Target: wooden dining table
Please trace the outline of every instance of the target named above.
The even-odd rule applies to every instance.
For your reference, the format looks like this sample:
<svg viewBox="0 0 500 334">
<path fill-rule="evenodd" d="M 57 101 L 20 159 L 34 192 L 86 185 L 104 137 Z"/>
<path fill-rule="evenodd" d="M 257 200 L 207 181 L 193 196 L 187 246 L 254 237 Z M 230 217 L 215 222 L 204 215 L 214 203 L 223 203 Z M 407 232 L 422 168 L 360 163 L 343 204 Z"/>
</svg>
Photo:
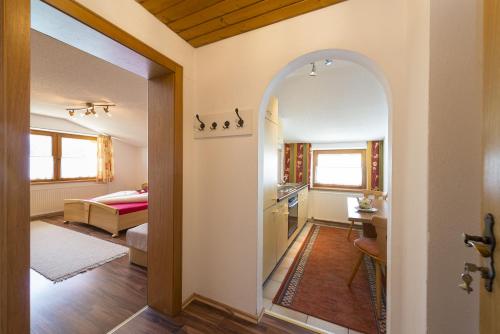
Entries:
<svg viewBox="0 0 500 334">
<path fill-rule="evenodd" d="M 367 237 L 375 237 L 376 235 L 375 229 L 371 223 L 373 216 L 377 216 L 382 217 L 387 219 L 388 208 L 388 204 L 386 200 L 378 199 L 372 199 L 372 206 L 378 210 L 373 213 L 365 212 L 361 212 L 357 210 L 358 205 L 358 201 L 356 197 L 347 197 L 348 221 L 355 223 L 355 222 L 359 222 L 363 224 L 363 235 Z M 351 230 L 349 231 L 348 238 L 349 239 Z"/>
</svg>

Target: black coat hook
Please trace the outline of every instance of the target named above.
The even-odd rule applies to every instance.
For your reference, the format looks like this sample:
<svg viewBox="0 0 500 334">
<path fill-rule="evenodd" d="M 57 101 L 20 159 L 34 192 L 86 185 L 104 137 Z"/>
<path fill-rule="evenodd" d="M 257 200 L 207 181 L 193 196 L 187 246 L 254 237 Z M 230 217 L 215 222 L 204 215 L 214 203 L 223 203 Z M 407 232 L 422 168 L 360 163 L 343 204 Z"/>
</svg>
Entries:
<svg viewBox="0 0 500 334">
<path fill-rule="evenodd" d="M 230 125 L 230 122 L 226 120 L 224 123 L 223 127 L 224 129 L 228 129 Z"/>
<path fill-rule="evenodd" d="M 244 123 L 244 120 L 240 117 L 238 107 L 237 109 L 236 107 L 235 112 L 238 118 L 237 125 L 238 129 L 239 128 L 243 127 Z"/>
<path fill-rule="evenodd" d="M 196 114 L 196 118 L 199 122 L 200 124 L 198 129 L 200 130 L 198 131 L 203 131 L 205 127 L 205 123 L 201 121 L 199 116 L 200 115 Z"/>
<path fill-rule="evenodd" d="M 210 129 L 211 130 L 216 130 L 216 129 L 218 125 L 216 122 L 212 122 Z"/>
</svg>

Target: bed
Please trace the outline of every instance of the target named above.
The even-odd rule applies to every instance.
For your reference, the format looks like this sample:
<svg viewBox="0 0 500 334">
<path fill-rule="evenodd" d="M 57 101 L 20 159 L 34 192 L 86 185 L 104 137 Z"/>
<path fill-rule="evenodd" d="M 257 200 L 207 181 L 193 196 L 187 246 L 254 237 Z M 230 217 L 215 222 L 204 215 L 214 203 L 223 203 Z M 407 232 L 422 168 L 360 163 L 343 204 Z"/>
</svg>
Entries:
<svg viewBox="0 0 500 334">
<path fill-rule="evenodd" d="M 127 231 L 126 236 L 127 245 L 128 245 L 130 249 L 129 254 L 129 262 L 140 266 L 147 267 L 147 246 L 148 228 L 148 224 L 146 223 L 130 229 Z"/>
<path fill-rule="evenodd" d="M 118 236 L 120 231 L 146 223 L 148 219 L 148 197 L 147 190 L 142 190 L 138 191 L 126 191 L 118 192 L 90 199 L 66 199 L 64 202 L 64 217 L 65 223 L 76 222 L 92 225 L 107 231 L 114 237 Z"/>
</svg>

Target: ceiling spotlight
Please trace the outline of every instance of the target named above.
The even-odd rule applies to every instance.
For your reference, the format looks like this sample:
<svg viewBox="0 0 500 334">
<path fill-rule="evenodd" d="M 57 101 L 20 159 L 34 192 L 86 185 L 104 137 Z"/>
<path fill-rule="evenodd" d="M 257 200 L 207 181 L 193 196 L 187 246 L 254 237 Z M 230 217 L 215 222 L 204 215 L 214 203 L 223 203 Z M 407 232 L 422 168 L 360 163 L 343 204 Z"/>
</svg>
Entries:
<svg viewBox="0 0 500 334">
<path fill-rule="evenodd" d="M 70 116 L 73 117 L 75 114 L 75 110 L 69 109 L 68 111 Z"/>
<path fill-rule="evenodd" d="M 309 75 L 310 76 L 315 76 L 317 75 L 315 63 L 313 63 L 315 62 L 311 63 L 312 67 L 310 72 Z"/>
<path fill-rule="evenodd" d="M 325 65 L 328 66 L 332 65 L 333 61 L 332 59 L 326 59 L 325 61 Z"/>
</svg>

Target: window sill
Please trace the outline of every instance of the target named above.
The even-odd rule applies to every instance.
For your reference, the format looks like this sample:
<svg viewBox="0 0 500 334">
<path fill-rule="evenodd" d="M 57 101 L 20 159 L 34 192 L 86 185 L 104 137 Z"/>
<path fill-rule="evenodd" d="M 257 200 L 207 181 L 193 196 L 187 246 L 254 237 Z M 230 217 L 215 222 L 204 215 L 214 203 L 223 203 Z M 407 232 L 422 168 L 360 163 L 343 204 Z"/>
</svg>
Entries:
<svg viewBox="0 0 500 334">
<path fill-rule="evenodd" d="M 315 186 L 317 187 L 311 187 L 311 190 L 314 191 L 326 191 L 337 192 L 358 193 L 362 194 L 365 189 L 353 188 L 345 188 L 325 187 L 321 187 Z"/>
<path fill-rule="evenodd" d="M 32 181 L 31 180 L 30 185 L 39 185 L 56 184 L 73 183 L 86 182 L 90 183 L 90 182 L 94 183 L 98 183 L 97 182 L 95 178 L 92 178 L 88 179 L 75 179 L 61 180 L 57 180 L 37 181 Z"/>
</svg>

